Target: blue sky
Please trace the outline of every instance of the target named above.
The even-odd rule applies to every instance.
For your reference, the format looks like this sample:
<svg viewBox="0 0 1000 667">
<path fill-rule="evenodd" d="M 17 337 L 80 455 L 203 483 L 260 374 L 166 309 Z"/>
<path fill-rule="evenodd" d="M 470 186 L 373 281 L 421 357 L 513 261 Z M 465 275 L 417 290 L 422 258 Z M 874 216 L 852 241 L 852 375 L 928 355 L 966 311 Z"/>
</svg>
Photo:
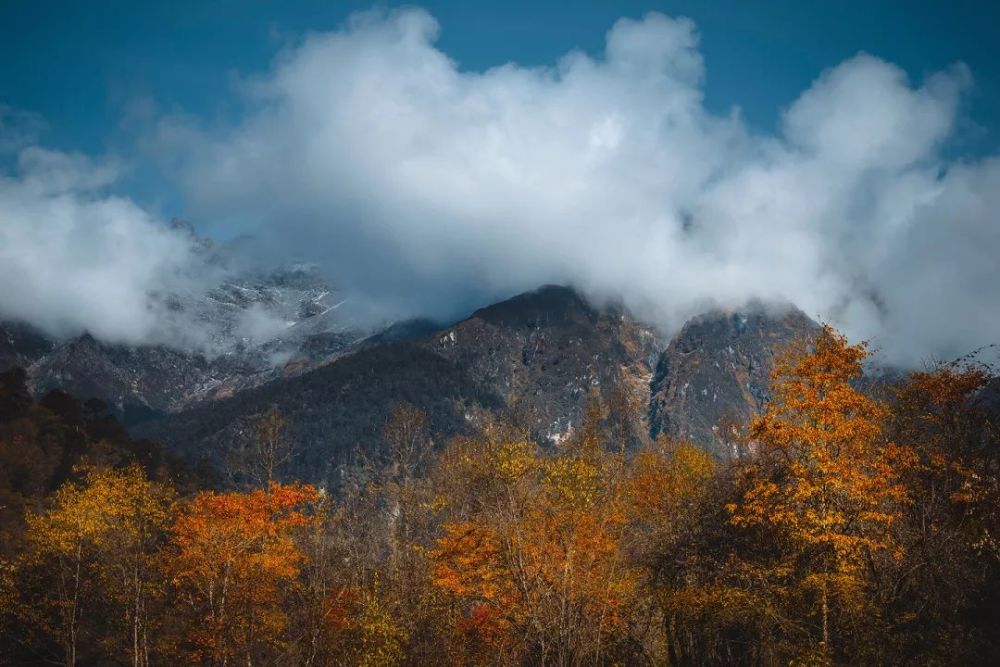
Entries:
<svg viewBox="0 0 1000 667">
<path fill-rule="evenodd" d="M 1000 4 L 981 0 L 888 0 L 803 2 L 799 0 L 606 1 L 556 2 L 545 0 L 482 2 L 428 0 L 420 3 L 378 3 L 382 6 L 417 4 L 427 8 L 443 25 L 438 46 L 466 69 L 479 70 L 512 61 L 525 65 L 548 65 L 574 47 L 599 53 L 607 30 L 621 16 L 639 17 L 651 10 L 692 18 L 697 23 L 707 67 L 706 106 L 718 112 L 740 105 L 750 126 L 770 130 L 780 112 L 824 70 L 864 50 L 903 67 L 915 79 L 960 60 L 970 67 L 976 83 L 966 100 L 965 130 L 958 138 L 964 151 L 980 152 L 1000 145 L 1000 47 L 995 33 L 1000 22 Z M 279 48 L 306 32 L 335 29 L 354 10 L 370 8 L 373 3 L 342 0 L 250 0 L 146 2 L 123 0 L 6 0 L 0 4 L 0 103 L 41 115 L 48 124 L 41 141 L 60 149 L 93 152 L 122 149 L 130 138 L 128 120 L 139 102 L 155 101 L 161 111 L 223 116 L 236 112 L 230 91 L 236 74 L 245 75 L 265 70 Z"/>
</svg>

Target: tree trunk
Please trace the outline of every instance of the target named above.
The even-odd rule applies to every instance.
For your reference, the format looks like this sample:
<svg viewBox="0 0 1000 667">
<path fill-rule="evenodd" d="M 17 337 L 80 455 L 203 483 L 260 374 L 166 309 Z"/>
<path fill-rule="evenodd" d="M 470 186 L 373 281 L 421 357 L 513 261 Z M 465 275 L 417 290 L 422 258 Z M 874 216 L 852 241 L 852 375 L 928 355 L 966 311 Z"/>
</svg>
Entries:
<svg viewBox="0 0 1000 667">
<path fill-rule="evenodd" d="M 828 584 L 827 579 L 825 576 L 822 581 L 821 594 L 822 633 L 822 645 L 825 654 L 829 655 L 831 650 L 829 632 L 829 615 Z"/>
</svg>

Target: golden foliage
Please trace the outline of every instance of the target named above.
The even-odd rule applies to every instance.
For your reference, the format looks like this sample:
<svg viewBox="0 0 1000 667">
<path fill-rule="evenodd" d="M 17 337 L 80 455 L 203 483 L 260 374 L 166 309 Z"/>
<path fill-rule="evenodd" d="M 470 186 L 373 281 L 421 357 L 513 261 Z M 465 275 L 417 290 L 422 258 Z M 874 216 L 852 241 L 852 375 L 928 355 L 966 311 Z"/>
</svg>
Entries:
<svg viewBox="0 0 1000 667">
<path fill-rule="evenodd" d="M 538 445 L 522 422 L 488 421 L 479 435 L 457 438 L 436 451 L 425 415 L 411 405 L 398 406 L 381 430 L 387 446 L 378 459 L 347 473 L 340 493 L 328 495 L 308 485 L 273 483 L 285 456 L 284 421 L 275 411 L 260 426 L 266 486 L 242 491 L 203 491 L 178 500 L 171 486 L 149 480 L 141 468 L 84 468 L 26 516 L 22 550 L 13 561 L 0 561 L 0 631 L 30 654 L 67 665 L 100 663 L 108 655 L 137 667 L 167 661 L 205 665 L 254 664 L 395 666 L 404 664 L 523 665 L 705 664 L 712 665 L 955 664 L 1000 659 L 989 614 L 1000 613 L 1000 440 L 993 416 L 978 399 L 996 380 L 985 368 L 948 365 L 910 374 L 886 394 L 860 389 L 869 350 L 825 326 L 812 342 L 788 349 L 773 374 L 772 400 L 744 431 L 736 462 L 721 462 L 693 444 L 664 439 L 651 443 L 633 428 L 643 420 L 622 400 L 612 408 L 592 400 L 572 437 L 553 447 Z"/>
<path fill-rule="evenodd" d="M 864 343 L 853 345 L 826 325 L 810 344 L 791 349 L 780 359 L 774 372 L 773 396 L 764 414 L 752 421 L 749 432 L 752 457 L 740 472 L 744 490 L 740 500 L 727 506 L 733 525 L 744 527 L 762 526 L 774 529 L 789 544 L 790 556 L 802 563 L 798 584 L 815 592 L 822 625 L 822 644 L 829 647 L 829 610 L 833 599 L 839 601 L 842 611 L 860 611 L 858 592 L 862 587 L 866 560 L 876 551 L 889 551 L 898 559 L 901 555 L 890 530 L 908 499 L 897 468 L 913 460 L 909 449 L 888 443 L 884 431 L 889 408 L 853 385 L 863 377 L 863 364 L 870 354 Z"/>
</svg>

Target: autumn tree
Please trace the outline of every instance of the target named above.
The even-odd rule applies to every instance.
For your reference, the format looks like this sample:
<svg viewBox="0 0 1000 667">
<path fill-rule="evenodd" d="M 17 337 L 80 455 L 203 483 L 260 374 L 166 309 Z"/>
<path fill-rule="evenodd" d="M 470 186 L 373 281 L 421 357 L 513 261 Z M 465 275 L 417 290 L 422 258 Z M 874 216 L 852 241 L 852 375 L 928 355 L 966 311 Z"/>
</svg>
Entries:
<svg viewBox="0 0 1000 667">
<path fill-rule="evenodd" d="M 287 434 L 287 422 L 276 406 L 272 406 L 264 414 L 257 418 L 254 427 L 254 448 L 255 460 L 253 468 L 257 482 L 265 486 L 278 481 L 284 467 L 290 462 L 292 454 L 292 441 Z"/>
<path fill-rule="evenodd" d="M 111 633 L 104 643 L 118 648 L 136 666 L 149 664 L 152 643 L 150 604 L 159 592 L 159 579 L 155 566 L 161 544 L 162 532 L 170 517 L 173 494 L 171 487 L 147 479 L 142 469 L 134 465 L 119 469 L 81 468 L 81 481 L 67 483 L 56 492 L 51 509 L 27 517 L 27 549 L 22 560 L 22 570 L 44 578 L 35 589 L 36 597 L 23 602 L 28 620 L 58 638 L 63 648 L 63 662 L 67 665 L 77 665 L 81 635 L 87 630 L 94 631 L 94 625 L 84 625 L 85 613 L 93 618 L 98 602 L 109 612 Z M 54 610 L 54 623 L 43 612 L 47 608 Z"/>
<path fill-rule="evenodd" d="M 234 659 L 251 666 L 280 653 L 285 647 L 288 616 L 284 603 L 297 582 L 304 558 L 293 537 L 306 525 L 319 493 L 311 486 L 272 484 L 266 489 L 259 489 L 246 493 L 199 492 L 178 516 L 171 530 L 171 551 L 164 565 L 172 580 L 182 621 L 180 645 L 191 663 L 211 665 L 223 665 Z"/>
<path fill-rule="evenodd" d="M 288 426 L 287 421 L 277 406 L 273 405 L 250 420 L 247 434 L 227 455 L 226 472 L 234 485 L 243 488 L 267 488 L 270 483 L 283 481 L 294 454 L 294 442 L 287 432 Z"/>
<path fill-rule="evenodd" d="M 82 618 L 97 582 L 92 568 L 93 556 L 90 548 L 99 531 L 99 517 L 94 514 L 92 504 L 81 505 L 76 502 L 79 490 L 71 486 L 62 488 L 55 495 L 54 510 L 46 514 L 29 515 L 25 551 L 19 560 L 20 575 L 44 580 L 34 587 L 22 584 L 18 612 L 22 623 L 30 630 L 55 639 L 60 651 L 61 663 L 67 667 L 74 667 L 78 662 L 82 633 Z M 36 637 L 29 637 L 35 648 L 43 650 L 44 641 Z"/>
<path fill-rule="evenodd" d="M 902 471 L 912 500 L 905 522 L 898 527 L 898 539 L 906 545 L 906 555 L 899 567 L 881 571 L 882 604 L 891 611 L 893 643 L 899 654 L 920 662 L 997 662 L 1000 652 L 993 642 L 995 619 L 1000 617 L 1000 454 L 1000 432 L 995 400 L 997 380 L 989 367 L 968 357 L 909 373 L 891 387 L 893 413 L 891 423 L 893 439 L 909 443 L 916 455 L 914 464 Z"/>
<path fill-rule="evenodd" d="M 831 328 L 825 325 L 809 345 L 794 346 L 778 360 L 773 376 L 773 396 L 764 414 L 752 421 L 749 431 L 752 458 L 741 468 L 743 495 L 728 507 L 734 526 L 770 530 L 778 537 L 785 560 L 775 566 L 788 573 L 792 585 L 814 599 L 818 624 L 818 655 L 831 656 L 836 645 L 832 619 L 837 611 L 846 618 L 861 611 L 865 602 L 866 564 L 872 555 L 883 551 L 900 556 L 891 530 L 907 500 L 897 469 L 912 457 L 907 450 L 886 441 L 887 406 L 860 391 L 854 384 L 863 376 L 863 366 L 870 353 L 864 343 L 853 345 Z"/>
<path fill-rule="evenodd" d="M 925 478 L 934 482 L 934 487 L 920 490 L 930 499 L 945 499 L 974 522 L 985 552 L 992 560 L 1000 562 L 1000 526 L 996 510 L 1000 505 L 1000 419 L 995 406 L 996 381 L 985 365 L 959 362 L 936 365 L 928 370 L 911 372 L 895 388 L 895 405 L 893 426 L 898 437 L 912 444 Z"/>
<path fill-rule="evenodd" d="M 624 557 L 622 540 L 627 521 L 621 493 L 623 454 L 605 452 L 599 410 L 593 407 L 577 436 L 555 455 L 544 454 L 535 444 L 500 433 L 454 443 L 445 457 L 447 476 L 466 486 L 451 499 L 453 512 L 433 552 L 436 584 L 461 603 L 455 625 L 467 661 L 482 661 L 491 664 L 517 664 L 526 660 L 537 663 L 562 665 L 609 661 L 621 652 L 618 640 L 626 635 L 628 611 L 636 588 L 636 574 Z"/>
<path fill-rule="evenodd" d="M 402 401 L 393 408 L 382 430 L 382 436 L 387 446 L 384 459 L 378 467 L 369 471 L 376 490 L 380 494 L 386 521 L 386 540 L 389 547 L 392 567 L 399 566 L 405 544 L 413 541 L 414 518 L 411 511 L 414 507 L 415 494 L 420 493 L 418 475 L 431 453 L 431 442 L 428 418 L 423 411 L 408 403 Z"/>
<path fill-rule="evenodd" d="M 361 591 L 348 624 L 346 657 L 350 663 L 359 667 L 394 667 L 404 662 L 407 634 L 403 627 L 401 620 L 393 617 L 391 608 L 385 602 L 385 597 L 380 590 L 379 581 L 376 577 L 371 586 Z"/>
<path fill-rule="evenodd" d="M 641 584 L 658 615 L 650 617 L 650 625 L 645 630 L 644 644 L 651 659 L 672 664 L 683 664 L 682 656 L 691 651 L 685 646 L 683 620 L 690 615 L 691 591 L 703 585 L 705 579 L 714 576 L 714 559 L 704 553 L 706 526 L 717 509 L 713 492 L 719 466 L 712 456 L 696 446 L 662 437 L 635 454 L 630 461 L 627 485 L 625 489 L 628 518 L 627 545 L 629 558 L 642 575 Z"/>
<path fill-rule="evenodd" d="M 334 664 L 341 653 L 339 646 L 357 597 L 356 593 L 343 575 L 343 562 L 347 560 L 346 551 L 331 526 L 330 518 L 333 511 L 333 503 L 327 493 L 317 493 L 317 499 L 307 520 L 294 536 L 297 547 L 302 556 L 297 585 L 289 588 L 289 662 L 306 666 Z"/>
<path fill-rule="evenodd" d="M 100 540 L 95 546 L 98 571 L 104 595 L 111 600 L 120 620 L 114 642 L 136 667 L 149 665 L 159 627 L 151 606 L 159 602 L 163 591 L 162 581 L 157 568 L 163 545 L 165 529 L 171 518 L 174 492 L 170 486 L 147 479 L 141 467 L 133 465 L 124 469 L 91 473 L 88 478 L 86 492 L 89 500 L 103 509 Z"/>
</svg>

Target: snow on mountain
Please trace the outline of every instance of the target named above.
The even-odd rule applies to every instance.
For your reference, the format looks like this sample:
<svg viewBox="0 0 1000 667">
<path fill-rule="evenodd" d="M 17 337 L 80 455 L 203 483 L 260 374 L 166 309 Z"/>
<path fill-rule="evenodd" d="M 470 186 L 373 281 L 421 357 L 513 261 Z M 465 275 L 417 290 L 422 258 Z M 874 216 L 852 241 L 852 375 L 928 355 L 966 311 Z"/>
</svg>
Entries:
<svg viewBox="0 0 1000 667">
<path fill-rule="evenodd" d="M 22 324 L 3 323 L 3 353 L 0 358 L 4 366 L 27 365 L 31 387 L 37 394 L 58 388 L 80 396 L 96 396 L 115 406 L 129 420 L 140 420 L 155 413 L 172 412 L 281 377 L 301 373 L 349 351 L 372 332 L 347 312 L 348 297 L 329 284 L 315 265 L 296 264 L 265 272 L 257 271 L 234 275 L 204 294 L 172 294 L 166 297 L 179 322 L 193 323 L 199 338 L 197 347 L 182 349 L 166 345 L 127 345 L 106 343 L 86 334 L 56 344 Z"/>
</svg>

